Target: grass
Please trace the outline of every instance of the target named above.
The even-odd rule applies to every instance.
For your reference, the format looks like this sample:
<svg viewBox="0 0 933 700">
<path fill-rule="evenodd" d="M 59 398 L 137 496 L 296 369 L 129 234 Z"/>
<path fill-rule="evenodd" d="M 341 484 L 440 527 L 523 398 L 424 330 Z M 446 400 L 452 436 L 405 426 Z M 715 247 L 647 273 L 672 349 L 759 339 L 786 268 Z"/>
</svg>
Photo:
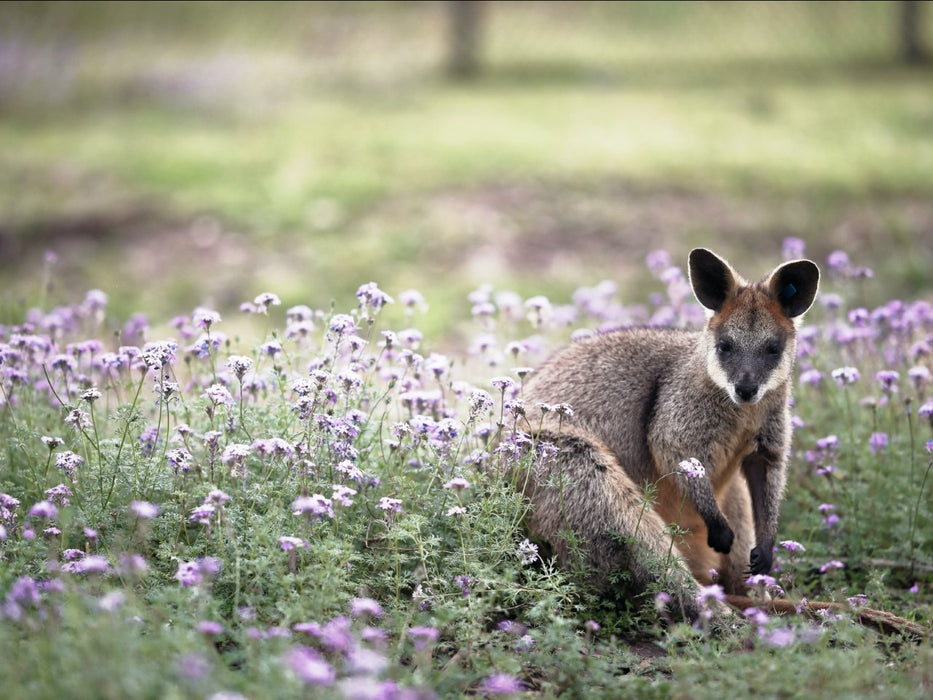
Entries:
<svg viewBox="0 0 933 700">
<path fill-rule="evenodd" d="M 441 6 L 275 6 L 266 11 L 247 4 L 220 15 L 217 6 L 156 8 L 13 5 L 2 8 L 11 32 L 13 62 L 30 81 L 9 77 L 1 128 L 5 257 L 33 263 L 2 270 L 9 287 L 20 290 L 46 247 L 61 254 L 56 280 L 64 290 L 79 293 L 107 275 L 121 314 L 141 308 L 162 312 L 207 301 L 225 310 L 239 303 L 244 278 L 262 289 L 272 282 L 287 301 L 324 306 L 368 278 L 392 285 L 416 277 L 446 311 L 493 270 L 503 282 L 533 294 L 542 269 L 517 269 L 514 260 L 539 259 L 541 229 L 559 229 L 558 248 L 574 255 L 569 264 L 552 254 L 542 262 L 553 291 L 571 292 L 583 273 L 618 279 L 633 292 L 646 282 L 639 262 L 650 248 L 646 229 L 672 250 L 732 235 L 736 261 L 753 263 L 742 241 L 767 237 L 775 254 L 784 235 L 804 237 L 819 256 L 843 245 L 857 254 L 878 255 L 893 235 L 905 259 L 885 267 L 889 289 L 876 292 L 877 304 L 894 291 L 913 295 L 930 289 L 922 272 L 932 260 L 927 199 L 933 168 L 928 70 L 900 68 L 894 61 L 893 8 L 875 2 L 844 9 L 826 3 L 730 8 L 727 19 L 715 5 L 491 5 L 487 18 L 486 73 L 472 84 L 441 81 L 444 28 Z M 696 217 L 670 218 L 679 207 L 654 202 L 665 195 L 709 200 L 709 209 Z M 189 230 L 205 216 L 217 223 L 218 235 L 199 238 Z M 592 198 L 602 212 L 605 235 L 592 235 Z M 500 193 L 529 188 L 529 196 L 504 201 Z M 217 274 L 202 274 L 216 260 Z M 504 262 L 494 254 L 512 249 Z"/>
<path fill-rule="evenodd" d="M 433 351 L 434 339 L 413 331 L 422 317 L 415 297 L 405 294 L 392 304 L 376 286 L 361 287 L 357 307 L 342 313 L 266 305 L 236 320 L 202 307 L 178 317 L 171 337 L 134 346 L 132 322 L 119 329 L 99 296 L 40 313 L 4 331 L 0 535 L 2 610 L 0 645 L 8 660 L 0 672 L 11 697 L 169 697 L 258 696 L 395 697 L 400 693 L 569 696 L 714 697 L 746 687 L 765 697 L 845 694 L 921 698 L 929 691 L 930 642 L 906 643 L 854 625 L 845 610 L 819 623 L 776 618 L 739 623 L 713 634 L 705 626 L 663 625 L 651 606 L 614 605 L 588 594 L 574 575 L 533 554 L 521 526 L 527 508 L 501 475 L 511 459 L 528 459 L 489 440 L 498 431 L 510 445 L 511 400 L 522 395 L 512 364 L 537 364 L 576 327 L 591 328 L 628 314 L 678 317 L 677 279 L 670 270 L 661 275 L 673 288 L 645 306 L 622 306 L 610 288 L 580 290 L 571 306 L 542 323 L 491 291 L 472 294 L 473 305 L 489 297 L 491 309 L 470 321 L 473 351 L 447 357 Z M 931 322 L 929 304 L 893 302 L 870 313 L 846 302 L 860 282 L 839 265 L 802 335 L 796 413 L 799 424 L 780 536 L 804 544 L 805 552 L 778 551 L 776 577 L 789 596 L 867 603 L 929 626 L 931 552 L 929 370 L 924 349 Z M 502 354 L 514 340 L 519 354 Z"/>
</svg>

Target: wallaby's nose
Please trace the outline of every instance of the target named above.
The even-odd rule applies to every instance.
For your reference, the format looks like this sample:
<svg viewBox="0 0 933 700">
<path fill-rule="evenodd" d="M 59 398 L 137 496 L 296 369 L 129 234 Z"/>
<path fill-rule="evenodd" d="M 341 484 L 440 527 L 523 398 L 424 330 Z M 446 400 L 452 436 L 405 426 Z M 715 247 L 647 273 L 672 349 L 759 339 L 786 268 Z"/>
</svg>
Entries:
<svg viewBox="0 0 933 700">
<path fill-rule="evenodd" d="M 735 391 L 738 398 L 743 401 L 750 401 L 754 398 L 758 391 L 758 384 L 754 381 L 750 379 L 743 379 L 735 384 Z"/>
</svg>

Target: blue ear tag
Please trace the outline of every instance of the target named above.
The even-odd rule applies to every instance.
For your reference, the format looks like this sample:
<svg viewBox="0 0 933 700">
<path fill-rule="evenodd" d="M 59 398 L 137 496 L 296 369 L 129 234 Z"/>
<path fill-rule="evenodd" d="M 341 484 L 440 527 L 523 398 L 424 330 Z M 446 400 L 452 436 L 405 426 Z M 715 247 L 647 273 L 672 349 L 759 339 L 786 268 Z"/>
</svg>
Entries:
<svg viewBox="0 0 933 700">
<path fill-rule="evenodd" d="M 797 292 L 797 288 L 792 284 L 788 283 L 781 292 L 779 296 L 784 300 L 788 300 L 795 296 Z"/>
</svg>

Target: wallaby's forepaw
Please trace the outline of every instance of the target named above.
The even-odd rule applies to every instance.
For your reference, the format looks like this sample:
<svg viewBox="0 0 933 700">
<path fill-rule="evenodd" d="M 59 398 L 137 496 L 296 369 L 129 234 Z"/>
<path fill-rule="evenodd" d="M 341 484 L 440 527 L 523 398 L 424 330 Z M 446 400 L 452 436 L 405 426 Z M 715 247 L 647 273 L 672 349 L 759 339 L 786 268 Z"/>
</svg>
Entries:
<svg viewBox="0 0 933 700">
<path fill-rule="evenodd" d="M 752 575 L 761 574 L 767 574 L 771 571 L 773 562 L 773 553 L 770 548 L 764 548 L 759 545 L 752 549 L 750 555 L 750 572 Z"/>
<path fill-rule="evenodd" d="M 708 526 L 708 545 L 716 551 L 725 554 L 729 554 L 734 538 L 734 533 L 725 520 Z"/>
</svg>

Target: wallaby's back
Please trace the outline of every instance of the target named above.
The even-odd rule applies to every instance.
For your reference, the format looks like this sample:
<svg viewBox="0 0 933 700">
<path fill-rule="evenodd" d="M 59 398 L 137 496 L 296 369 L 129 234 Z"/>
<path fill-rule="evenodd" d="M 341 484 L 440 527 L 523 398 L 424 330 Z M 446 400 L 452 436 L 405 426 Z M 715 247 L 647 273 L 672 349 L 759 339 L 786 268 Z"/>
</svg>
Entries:
<svg viewBox="0 0 933 700">
<path fill-rule="evenodd" d="M 636 481 L 654 481 L 657 477 L 651 462 L 648 441 L 651 423 L 655 419 L 660 403 L 669 404 L 672 393 L 687 394 L 700 378 L 696 391 L 703 391 L 705 377 L 704 358 L 697 353 L 701 333 L 671 329 L 649 328 L 631 328 L 595 335 L 575 342 L 557 352 L 530 376 L 524 393 L 532 427 L 538 418 L 536 403 L 569 403 L 573 410 L 573 417 L 566 422 L 587 430 L 600 439 Z M 699 403 L 703 398 L 696 394 L 693 399 Z"/>
</svg>

